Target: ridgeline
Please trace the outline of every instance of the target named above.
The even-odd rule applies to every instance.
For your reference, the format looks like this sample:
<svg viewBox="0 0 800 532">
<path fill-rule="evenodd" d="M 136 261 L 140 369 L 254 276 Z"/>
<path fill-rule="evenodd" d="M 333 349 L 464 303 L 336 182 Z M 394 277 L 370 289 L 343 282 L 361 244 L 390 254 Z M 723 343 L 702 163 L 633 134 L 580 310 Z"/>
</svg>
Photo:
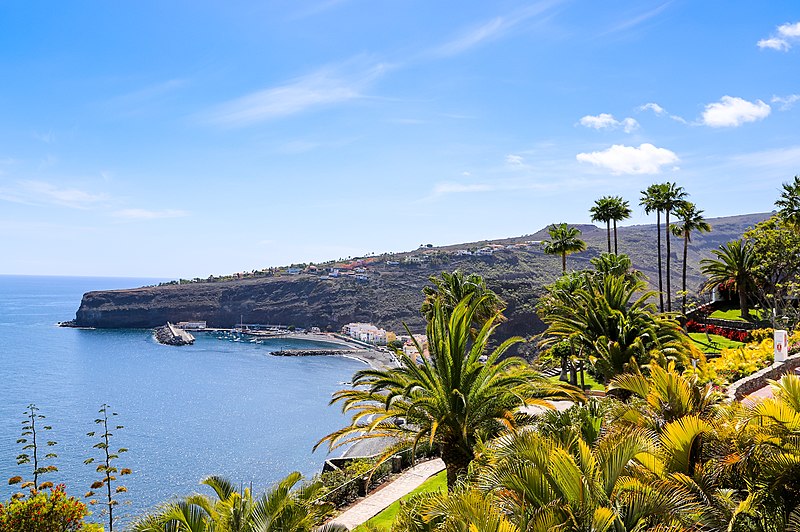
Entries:
<svg viewBox="0 0 800 532">
<path fill-rule="evenodd" d="M 105 328 L 152 328 L 168 322 L 203 320 L 211 327 L 231 327 L 239 323 L 281 324 L 335 330 L 350 322 L 369 322 L 400 333 L 405 322 L 414 332 L 421 332 L 424 324 L 419 311 L 422 301 L 422 289 L 428 282 L 429 276 L 456 269 L 482 275 L 489 286 L 507 302 L 506 321 L 498 331 L 499 338 L 517 335 L 527 336 L 545 328 L 534 312 L 534 307 L 546 284 L 553 282 L 561 273 L 560 257 L 546 255 L 538 242 L 548 238 L 546 227 L 532 235 L 432 248 L 422 247 L 414 251 L 366 258 L 361 261 L 341 265 L 340 276 L 330 276 L 325 269 L 338 265 L 334 263 L 318 264 L 316 271 L 262 275 L 230 280 L 220 280 L 86 293 L 76 314 L 75 326 Z M 689 250 L 687 288 L 693 293 L 701 281 L 699 261 L 724 242 L 740 237 L 744 231 L 768 217 L 767 213 L 708 219 L 714 229 L 711 233 L 693 235 Z M 656 229 L 654 225 L 619 227 L 619 251 L 632 257 L 633 266 L 646 274 L 652 286 L 657 286 Z M 587 244 L 586 252 L 568 256 L 567 269 L 588 269 L 590 260 L 606 250 L 606 228 L 589 225 L 578 225 Z M 672 285 L 674 298 L 681 285 L 682 238 L 672 237 Z M 463 250 L 481 250 L 493 245 L 492 251 L 469 255 Z"/>
</svg>

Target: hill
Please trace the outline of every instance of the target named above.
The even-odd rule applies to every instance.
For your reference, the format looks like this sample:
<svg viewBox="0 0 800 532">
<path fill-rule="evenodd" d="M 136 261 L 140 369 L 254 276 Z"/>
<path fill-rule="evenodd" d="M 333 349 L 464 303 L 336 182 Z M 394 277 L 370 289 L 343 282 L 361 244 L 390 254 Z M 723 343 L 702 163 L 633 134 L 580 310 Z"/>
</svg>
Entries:
<svg viewBox="0 0 800 532">
<path fill-rule="evenodd" d="M 172 321 L 205 320 L 211 327 L 230 327 L 238 323 L 289 324 L 305 328 L 316 326 L 322 329 L 337 330 L 347 323 L 357 321 L 374 323 L 389 330 L 402 331 L 404 323 L 417 332 L 425 326 L 419 312 L 422 301 L 422 289 L 428 282 L 429 276 L 456 269 L 484 276 L 489 286 L 509 304 L 506 313 L 508 320 L 500 329 L 501 336 L 528 335 L 543 331 L 543 325 L 534 312 L 535 303 L 543 292 L 543 286 L 554 281 L 560 274 L 560 258 L 543 254 L 540 242 L 548 237 L 546 228 L 531 235 L 440 247 L 422 247 L 413 251 L 294 269 L 288 268 L 238 274 L 234 279 L 221 279 L 120 290 L 90 292 L 84 295 L 74 325 L 100 328 L 153 327 Z M 699 261 L 724 242 L 741 236 L 746 229 L 770 216 L 768 212 L 712 219 L 712 233 L 694 236 L 689 249 L 687 286 L 693 292 L 701 281 Z M 631 256 L 634 266 L 645 273 L 653 286 L 657 285 L 656 225 L 619 227 L 619 251 Z M 580 225 L 588 251 L 568 257 L 568 269 L 589 268 L 589 260 L 606 250 L 606 229 L 591 225 Z M 673 294 L 679 290 L 683 241 L 673 237 L 672 252 L 673 275 L 672 280 Z"/>
</svg>

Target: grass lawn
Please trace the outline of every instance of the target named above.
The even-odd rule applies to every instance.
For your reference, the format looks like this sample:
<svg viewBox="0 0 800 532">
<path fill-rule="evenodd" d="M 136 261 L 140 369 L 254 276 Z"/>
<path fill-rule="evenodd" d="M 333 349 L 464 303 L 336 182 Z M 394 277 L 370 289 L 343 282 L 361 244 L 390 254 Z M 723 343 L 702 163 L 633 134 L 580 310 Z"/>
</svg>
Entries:
<svg viewBox="0 0 800 532">
<path fill-rule="evenodd" d="M 446 491 L 447 487 L 446 471 L 442 471 L 426 480 L 424 483 L 407 495 L 401 498 L 401 500 L 406 500 L 418 494 L 440 491 Z M 400 501 L 396 501 L 377 515 L 370 519 L 367 523 L 388 530 L 391 526 L 400 507 Z M 359 526 L 354 530 L 358 532 L 363 532 L 364 526 Z"/>
<path fill-rule="evenodd" d="M 721 348 L 736 348 L 746 345 L 743 343 L 735 341 L 722 336 L 712 334 L 708 335 L 716 346 L 715 348 L 708 345 L 708 339 L 705 333 L 699 332 L 693 332 L 688 334 L 701 350 L 705 353 L 718 353 Z"/>
<path fill-rule="evenodd" d="M 737 307 L 733 308 L 715 310 L 710 316 L 711 318 L 728 320 L 735 321 L 748 321 L 741 318 L 740 313 L 740 309 Z M 751 318 L 749 321 L 756 321 L 751 310 Z"/>
<path fill-rule="evenodd" d="M 584 372 L 584 382 L 587 389 L 605 391 L 605 386 L 596 382 L 592 376 L 588 372 Z M 559 376 L 557 375 L 549 378 L 550 380 L 559 382 Z M 578 375 L 578 383 L 580 383 L 580 372 Z"/>
</svg>

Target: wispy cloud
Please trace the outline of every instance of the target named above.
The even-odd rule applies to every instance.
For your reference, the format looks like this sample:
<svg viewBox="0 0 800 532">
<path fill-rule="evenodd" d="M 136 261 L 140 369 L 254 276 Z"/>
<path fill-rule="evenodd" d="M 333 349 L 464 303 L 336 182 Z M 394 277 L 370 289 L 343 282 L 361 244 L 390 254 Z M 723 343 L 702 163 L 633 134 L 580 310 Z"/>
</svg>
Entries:
<svg viewBox="0 0 800 532">
<path fill-rule="evenodd" d="M 658 116 L 667 116 L 671 119 L 680 123 L 684 124 L 688 124 L 687 120 L 680 116 L 667 113 L 666 109 L 665 109 L 657 103 L 653 102 L 649 102 L 638 107 L 636 110 L 642 112 L 647 111 L 651 111 Z"/>
<path fill-rule="evenodd" d="M 762 120 L 770 114 L 771 110 L 770 106 L 761 100 L 755 102 L 751 102 L 738 97 L 724 96 L 718 102 L 707 104 L 702 115 L 702 123 L 710 127 L 737 127 L 745 123 Z"/>
<path fill-rule="evenodd" d="M 106 101 L 103 105 L 114 112 L 126 115 L 137 115 L 146 111 L 152 106 L 165 99 L 170 95 L 187 84 L 187 80 L 177 79 L 171 79 L 165 81 L 159 82 L 118 95 Z"/>
<path fill-rule="evenodd" d="M 781 104 L 779 108 L 782 111 L 786 111 L 791 109 L 796 102 L 800 101 L 800 94 L 794 94 L 783 97 L 773 96 L 770 103 L 776 103 Z"/>
<path fill-rule="evenodd" d="M 621 145 L 614 145 L 605 150 L 588 153 L 580 153 L 576 155 L 577 161 L 591 164 L 598 167 L 608 169 L 613 175 L 628 174 L 657 174 L 661 172 L 663 166 L 674 164 L 680 160 L 672 150 L 657 147 L 652 144 L 644 143 L 638 147 Z"/>
<path fill-rule="evenodd" d="M 605 129 L 612 130 L 622 128 L 627 134 L 639 128 L 639 124 L 635 119 L 628 117 L 621 120 L 616 120 L 612 114 L 602 113 L 595 116 L 589 115 L 582 117 L 579 122 L 582 126 L 593 129 Z"/>
<path fill-rule="evenodd" d="M 794 23 L 786 23 L 781 25 L 776 28 L 776 32 L 768 38 L 762 39 L 756 43 L 759 48 L 764 49 L 770 49 L 780 51 L 788 51 L 800 38 L 800 22 Z"/>
<path fill-rule="evenodd" d="M 42 181 L 27 180 L 16 182 L 12 188 L 4 187 L 0 189 L 0 200 L 31 205 L 53 205 L 76 209 L 85 210 L 106 202 L 108 198 L 107 194 L 89 192 L 75 188 L 65 188 Z"/>
<path fill-rule="evenodd" d="M 632 16 L 618 23 L 600 35 L 608 35 L 632 29 L 655 17 L 665 10 L 671 3 L 671 0 L 663 3 L 652 9 Z"/>
<path fill-rule="evenodd" d="M 176 218 L 185 217 L 189 215 L 188 211 L 167 209 L 168 210 L 152 210 L 137 208 L 121 209 L 114 212 L 113 216 L 118 219 L 128 221 L 144 221 L 169 218 Z"/>
<path fill-rule="evenodd" d="M 355 60 L 345 64 L 325 67 L 307 75 L 291 80 L 286 83 L 255 92 L 222 104 L 206 116 L 212 122 L 228 126 L 244 126 L 287 116 L 364 97 L 364 91 L 368 88 L 388 70 L 389 66 L 382 63 L 374 63 L 364 66 L 364 60 Z"/>
<path fill-rule="evenodd" d="M 564 0 L 547 0 L 538 2 L 509 14 L 493 18 L 463 32 L 459 35 L 435 48 L 432 52 L 434 56 L 446 57 L 460 54 L 480 45 L 503 37 L 526 21 L 544 14 Z"/>
<path fill-rule="evenodd" d="M 737 155 L 733 157 L 733 164 L 737 167 L 745 166 L 757 168 L 763 168 L 778 169 L 780 173 L 786 174 L 795 173 L 800 164 L 800 145 L 797 145 Z"/>
</svg>

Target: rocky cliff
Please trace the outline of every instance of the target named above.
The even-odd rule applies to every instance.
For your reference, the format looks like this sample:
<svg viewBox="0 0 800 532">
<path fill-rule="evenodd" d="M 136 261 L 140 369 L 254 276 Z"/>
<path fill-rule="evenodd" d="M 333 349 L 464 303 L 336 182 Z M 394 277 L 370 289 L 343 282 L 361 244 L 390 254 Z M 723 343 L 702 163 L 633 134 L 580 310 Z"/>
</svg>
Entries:
<svg viewBox="0 0 800 532">
<path fill-rule="evenodd" d="M 508 303 L 507 320 L 500 332 L 503 336 L 515 334 L 529 335 L 542 330 L 542 324 L 533 311 L 544 284 L 552 282 L 560 273 L 560 258 L 543 254 L 539 245 L 507 249 L 509 245 L 547 239 L 544 229 L 532 235 L 420 250 L 392 255 L 390 264 L 384 259 L 366 264 L 365 280 L 353 276 L 333 278 L 318 274 L 288 275 L 94 292 L 86 293 L 76 314 L 75 325 L 105 328 L 155 327 L 169 321 L 206 320 L 210 327 L 230 327 L 238 323 L 282 324 L 336 330 L 346 323 L 356 321 L 371 322 L 391 330 L 402 331 L 404 322 L 414 331 L 421 330 L 424 325 L 419 313 L 423 288 L 431 275 L 458 268 L 483 275 L 489 284 Z M 695 290 L 701 280 L 697 263 L 721 243 L 740 236 L 747 228 L 766 218 L 769 214 L 753 214 L 709 220 L 714 228 L 711 234 L 694 236 L 689 255 L 689 290 Z M 654 224 L 619 228 L 619 251 L 631 255 L 635 266 L 657 284 L 656 257 L 656 230 Z M 589 266 L 588 261 L 606 249 L 606 228 L 579 226 L 588 245 L 587 252 L 568 257 L 568 268 L 579 269 Z M 672 253 L 672 294 L 679 290 L 683 242 L 673 238 Z M 458 255 L 459 250 L 480 248 L 493 243 L 497 250 L 486 256 Z M 425 258 L 422 263 L 404 262 L 411 257 Z"/>
</svg>

